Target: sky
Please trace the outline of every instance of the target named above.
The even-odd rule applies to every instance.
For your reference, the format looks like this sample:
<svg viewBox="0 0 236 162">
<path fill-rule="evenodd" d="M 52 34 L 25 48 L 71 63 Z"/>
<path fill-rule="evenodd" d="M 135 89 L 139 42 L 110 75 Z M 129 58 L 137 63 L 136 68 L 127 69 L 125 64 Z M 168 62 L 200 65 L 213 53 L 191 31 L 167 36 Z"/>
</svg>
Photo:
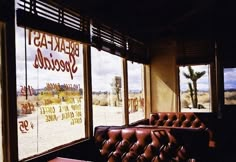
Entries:
<svg viewBox="0 0 236 162">
<path fill-rule="evenodd" d="M 224 71 L 224 86 L 225 90 L 230 89 L 236 89 L 236 68 L 225 68 Z"/>
<path fill-rule="evenodd" d="M 82 43 L 79 50 L 80 55 L 79 57 L 75 57 L 76 59 L 77 72 L 73 76 L 72 80 L 69 72 L 59 72 L 55 71 L 36 68 L 33 65 L 36 58 L 38 47 L 32 44 L 30 45 L 28 42 L 28 30 L 26 30 L 26 41 L 24 34 L 24 29 L 20 27 L 16 27 L 16 57 L 17 85 L 17 89 L 20 90 L 21 86 L 25 86 L 27 80 L 28 84 L 35 89 L 40 89 L 45 88 L 47 83 L 54 83 L 62 85 L 65 84 L 78 84 L 83 88 L 83 66 Z M 92 85 L 93 91 L 110 91 L 111 87 L 112 79 L 116 76 L 122 76 L 122 59 L 119 57 L 108 53 L 103 51 L 99 51 L 92 47 L 91 52 L 92 58 L 91 62 L 92 80 Z M 129 79 L 129 88 L 133 90 L 141 90 L 141 64 L 133 63 L 128 62 L 129 74 L 128 81 Z M 66 61 L 70 61 L 68 55 L 66 54 L 51 50 L 42 47 L 40 50 L 43 56 L 53 60 L 57 59 Z M 27 57 L 27 68 L 26 70 L 25 58 L 25 50 Z M 25 47 L 25 41 L 26 43 L 26 50 Z M 26 77 L 26 72 L 27 70 L 27 78 Z M 52 57 L 49 57 L 51 53 Z"/>
<path fill-rule="evenodd" d="M 199 72 L 204 71 L 206 71 L 206 73 L 204 76 L 197 81 L 198 89 L 201 90 L 208 91 L 209 89 L 209 75 L 206 75 L 211 73 L 207 72 L 209 71 L 209 65 L 201 65 L 199 66 L 192 66 L 194 70 L 195 71 Z M 236 89 L 236 68 L 224 68 L 224 86 L 225 90 L 232 89 Z M 181 91 L 185 91 L 188 90 L 188 85 L 187 85 L 190 80 L 186 79 L 183 75 L 183 72 L 188 73 L 187 66 L 185 67 L 181 67 L 180 70 L 180 76 L 181 88 L 180 86 Z"/>
<path fill-rule="evenodd" d="M 81 66 L 83 58 L 82 55 L 78 57 L 75 57 L 77 65 L 77 72 L 73 75 L 73 79 L 71 79 L 71 76 L 69 72 L 64 72 L 60 71 L 60 72 L 38 68 L 34 68 L 33 64 L 36 58 L 37 52 L 38 47 L 35 46 L 31 44 L 30 46 L 28 43 L 28 39 L 26 39 L 26 50 L 25 47 L 24 29 L 22 28 L 17 27 L 16 30 L 16 60 L 17 82 L 17 89 L 19 90 L 22 85 L 23 87 L 26 83 L 26 72 L 27 70 L 27 77 L 28 85 L 32 86 L 35 89 L 40 89 L 45 87 L 47 83 L 59 83 L 60 85 L 67 84 L 80 84 L 80 86 L 83 86 L 83 81 L 82 83 L 83 77 L 83 66 Z M 40 48 L 43 57 L 46 57 L 50 59 L 56 59 L 60 60 L 69 61 L 69 55 L 67 54 L 61 53 L 44 48 Z M 25 58 L 25 54 L 26 52 L 27 62 L 27 69 L 26 69 Z M 80 54 L 82 51 L 82 45 L 80 48 Z M 50 57 L 50 54 L 52 54 L 52 57 Z M 27 30 L 27 34 L 28 36 L 28 32 Z"/>
<path fill-rule="evenodd" d="M 27 75 L 28 85 L 32 86 L 35 89 L 40 89 L 45 87 L 47 83 L 59 83 L 60 85 L 67 84 L 73 84 L 80 85 L 80 87 L 83 87 L 83 56 L 82 54 L 78 57 L 76 57 L 77 68 L 77 72 L 73 75 L 73 79 L 70 78 L 70 73 L 66 72 L 61 72 L 51 71 L 43 69 L 37 69 L 33 67 L 35 56 L 37 53 L 37 47 L 28 44 L 28 39 L 25 40 L 24 35 L 24 29 L 17 26 L 16 31 L 16 53 L 17 61 L 16 59 L 17 75 L 17 89 L 26 84 L 25 53 L 25 42 L 26 40 L 27 58 Z M 92 65 L 91 69 L 92 73 L 92 85 L 93 91 L 111 91 L 111 83 L 114 76 L 122 76 L 122 60 L 119 56 L 112 55 L 104 51 L 99 51 L 92 47 L 91 51 L 92 55 Z M 128 74 L 129 90 L 141 90 L 141 73 L 142 68 L 140 64 L 128 62 Z M 205 75 L 197 81 L 198 89 L 199 90 L 209 91 L 209 65 L 200 65 L 198 66 L 192 66 L 194 70 L 199 72 L 206 71 Z M 236 89 L 236 68 L 229 68 L 224 70 L 224 83 L 225 89 Z M 52 51 L 44 48 L 39 48 L 44 56 L 50 58 L 49 54 L 51 53 L 54 58 L 65 60 L 69 61 L 68 55 L 63 54 L 56 51 Z M 190 81 L 183 76 L 183 72 L 188 73 L 187 66 L 183 67 L 180 67 L 180 88 L 182 92 L 188 90 L 188 82 Z M 80 49 L 80 53 L 82 53 L 82 45 L 81 43 Z"/>
<path fill-rule="evenodd" d="M 192 66 L 193 70 L 196 72 L 200 72 L 204 71 L 207 73 L 197 80 L 197 87 L 199 91 L 208 91 L 209 89 L 209 75 L 207 74 L 210 74 L 208 69 L 209 69 L 209 65 L 200 65 L 196 66 Z M 186 78 L 183 74 L 184 72 L 188 74 L 189 74 L 188 69 L 188 67 L 186 66 L 182 67 L 181 66 L 179 70 L 180 80 L 180 87 L 181 91 L 185 91 L 189 89 L 188 86 L 188 82 L 192 83 L 191 80 Z"/>
<path fill-rule="evenodd" d="M 108 53 L 104 51 L 99 51 L 95 48 L 92 47 L 91 53 L 92 55 L 91 60 L 92 66 L 91 71 L 92 69 L 92 85 L 93 91 L 108 91 L 112 90 L 110 85 L 114 76 L 121 76 L 123 75 L 122 66 L 122 58 L 119 57 Z M 142 68 L 141 64 L 134 63 L 128 62 L 128 81 L 129 89 L 132 90 L 141 90 L 141 72 Z"/>
</svg>

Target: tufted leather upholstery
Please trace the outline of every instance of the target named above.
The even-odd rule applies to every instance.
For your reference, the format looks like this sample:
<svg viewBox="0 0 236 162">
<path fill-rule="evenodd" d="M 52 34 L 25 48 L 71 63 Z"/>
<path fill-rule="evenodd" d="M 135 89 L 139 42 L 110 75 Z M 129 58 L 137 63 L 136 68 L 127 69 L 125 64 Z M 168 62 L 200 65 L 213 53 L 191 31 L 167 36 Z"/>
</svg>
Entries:
<svg viewBox="0 0 236 162">
<path fill-rule="evenodd" d="M 189 112 L 185 113 L 184 112 L 180 113 L 171 112 L 165 113 L 161 112 L 159 113 L 151 114 L 150 117 L 149 123 L 150 125 L 159 126 L 177 127 L 192 128 L 200 128 L 204 129 L 206 128 L 205 124 L 201 122 L 199 118 L 193 113 Z"/>
<path fill-rule="evenodd" d="M 151 126 L 155 126 L 159 128 L 186 128 L 199 129 L 203 129 L 207 131 L 209 135 L 209 147 L 215 147 L 215 140 L 213 132 L 208 128 L 206 126 L 193 112 L 160 112 L 158 113 L 154 113 L 150 114 L 150 119 L 144 119 L 132 124 L 134 126 L 142 125 Z"/>
<path fill-rule="evenodd" d="M 135 161 L 144 162 L 178 162 L 187 161 L 191 158 L 196 159 L 200 159 L 202 158 L 201 154 L 206 150 L 207 146 L 208 136 L 201 130 L 196 131 L 192 129 L 171 130 L 169 129 L 159 129 L 152 127 L 130 127 L 126 128 L 122 127 L 111 127 L 99 126 L 95 128 L 95 142 L 99 149 L 101 154 L 105 161 L 114 162 L 137 162 Z M 196 138 L 202 142 L 192 142 L 195 141 L 191 138 Z"/>
</svg>

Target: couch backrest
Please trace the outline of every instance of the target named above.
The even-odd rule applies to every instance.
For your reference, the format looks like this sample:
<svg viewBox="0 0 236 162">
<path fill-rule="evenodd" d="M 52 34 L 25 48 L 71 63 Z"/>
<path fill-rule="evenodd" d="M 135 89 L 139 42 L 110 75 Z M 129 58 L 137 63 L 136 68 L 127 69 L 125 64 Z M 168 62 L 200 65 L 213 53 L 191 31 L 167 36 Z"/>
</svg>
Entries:
<svg viewBox="0 0 236 162">
<path fill-rule="evenodd" d="M 150 117 L 149 124 L 155 126 L 175 127 L 192 128 L 198 128 L 205 129 L 206 127 L 205 125 L 194 113 L 190 112 L 183 112 L 179 113 L 177 112 L 160 112 L 158 113 L 154 113 L 150 114 Z"/>
<path fill-rule="evenodd" d="M 148 127 L 130 127 L 126 128 L 122 127 L 99 127 L 99 126 L 95 128 L 95 135 L 94 133 L 95 142 L 99 149 L 101 154 L 105 161 L 186 161 L 190 158 L 199 158 L 202 151 L 206 149 L 208 145 L 208 138 L 204 131 L 198 131 L 202 134 L 189 132 L 190 129 L 186 130 L 182 129 L 181 130 L 169 129 L 160 129 Z M 195 140 L 199 142 L 190 143 Z"/>
</svg>

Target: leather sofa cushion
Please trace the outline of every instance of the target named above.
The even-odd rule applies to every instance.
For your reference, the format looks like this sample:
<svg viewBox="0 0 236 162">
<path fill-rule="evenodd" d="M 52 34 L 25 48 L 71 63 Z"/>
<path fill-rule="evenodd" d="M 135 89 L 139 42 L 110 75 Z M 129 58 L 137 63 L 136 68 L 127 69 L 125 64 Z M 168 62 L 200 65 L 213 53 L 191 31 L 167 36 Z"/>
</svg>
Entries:
<svg viewBox="0 0 236 162">
<path fill-rule="evenodd" d="M 191 158 L 196 158 L 200 157 L 201 149 L 207 148 L 207 137 L 200 135 L 197 140 L 201 141 L 201 138 L 206 138 L 205 142 L 206 148 L 204 144 L 204 139 L 202 144 L 198 143 L 191 144 L 185 142 L 191 142 L 191 137 L 186 138 L 186 134 L 181 134 L 177 131 L 168 129 L 160 129 L 148 127 L 147 128 L 131 127 L 127 128 L 121 127 L 96 127 L 94 136 L 96 145 L 97 145 L 104 160 L 105 161 L 169 161 L 186 161 Z M 199 154 L 194 153 L 198 150 Z M 179 131 L 184 133 L 184 130 Z M 185 140 L 188 139 L 188 141 Z"/>
<path fill-rule="evenodd" d="M 204 123 L 200 121 L 200 120 L 194 113 L 188 112 L 184 113 L 184 112 L 179 113 L 173 112 L 162 112 L 158 113 L 154 113 L 150 115 L 149 125 L 160 126 L 177 127 L 194 128 L 200 128 L 205 129 L 206 127 Z"/>
</svg>

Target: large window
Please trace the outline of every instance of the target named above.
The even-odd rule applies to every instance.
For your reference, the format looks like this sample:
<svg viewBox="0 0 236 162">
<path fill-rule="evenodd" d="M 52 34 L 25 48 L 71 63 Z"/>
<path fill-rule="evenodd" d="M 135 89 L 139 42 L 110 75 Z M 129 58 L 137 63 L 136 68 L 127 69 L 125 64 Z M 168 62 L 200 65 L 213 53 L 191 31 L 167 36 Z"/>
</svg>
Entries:
<svg viewBox="0 0 236 162">
<path fill-rule="evenodd" d="M 129 38 L 109 28 L 94 24 L 89 24 L 90 19 L 79 14 L 68 10 L 64 10 L 64 7 L 53 3 L 49 3 L 39 0 L 33 3 L 28 0 L 18 0 L 16 6 L 17 10 L 16 15 L 17 24 L 16 29 L 16 69 L 17 123 L 19 160 L 23 160 L 36 155 L 46 152 L 74 141 L 79 140 L 92 134 L 89 127 L 92 122 L 94 127 L 101 125 L 121 125 L 128 124 L 128 116 L 131 122 L 140 119 L 144 117 L 144 104 L 143 73 L 142 64 L 128 62 L 128 67 L 125 61 L 127 59 L 142 62 L 146 61 L 146 57 L 142 57 L 140 53 L 144 53 L 143 48 L 139 49 L 140 45 L 134 42 Z M 84 108 L 92 104 L 92 112 Z M 89 117 L 92 113 L 94 118 L 89 121 L 85 117 Z M 93 100 L 90 104 L 90 96 Z M 91 64 L 89 59 L 91 54 Z M 89 49 L 91 44 L 91 53 Z M 91 89 L 93 93 L 89 93 Z M 89 72 L 85 74 L 82 72 Z M 129 73 L 128 77 L 125 75 Z"/>
<path fill-rule="evenodd" d="M 227 105 L 236 105 L 236 68 L 224 68 L 224 104 Z"/>
<path fill-rule="evenodd" d="M 38 154 L 53 148 L 85 137 L 84 116 L 84 108 L 83 101 L 84 97 L 83 92 L 83 55 L 82 51 L 83 46 L 80 42 L 55 35 L 30 29 L 17 27 L 16 30 L 16 53 L 17 97 L 18 125 L 18 140 L 19 160 L 33 155 Z"/>
<path fill-rule="evenodd" d="M 144 108 L 145 104 L 144 95 L 143 71 L 143 66 L 144 65 L 129 61 L 128 62 L 128 68 L 127 66 L 128 72 L 128 93 L 129 99 L 128 103 L 129 107 L 129 122 L 131 123 L 144 118 Z"/>
<path fill-rule="evenodd" d="M 93 111 L 93 121 L 94 127 L 100 125 L 124 125 L 124 108 L 123 91 L 124 93 L 122 82 L 123 84 L 123 75 L 122 62 L 122 58 L 111 54 L 104 51 L 99 51 L 95 48 L 92 47 L 91 53 L 92 79 L 92 89 Z"/>
<path fill-rule="evenodd" d="M 210 88 L 210 65 L 196 65 L 192 66 L 181 66 L 179 67 L 180 91 L 180 111 L 183 112 L 211 112 L 211 104 L 210 95 L 211 97 Z"/>
</svg>

